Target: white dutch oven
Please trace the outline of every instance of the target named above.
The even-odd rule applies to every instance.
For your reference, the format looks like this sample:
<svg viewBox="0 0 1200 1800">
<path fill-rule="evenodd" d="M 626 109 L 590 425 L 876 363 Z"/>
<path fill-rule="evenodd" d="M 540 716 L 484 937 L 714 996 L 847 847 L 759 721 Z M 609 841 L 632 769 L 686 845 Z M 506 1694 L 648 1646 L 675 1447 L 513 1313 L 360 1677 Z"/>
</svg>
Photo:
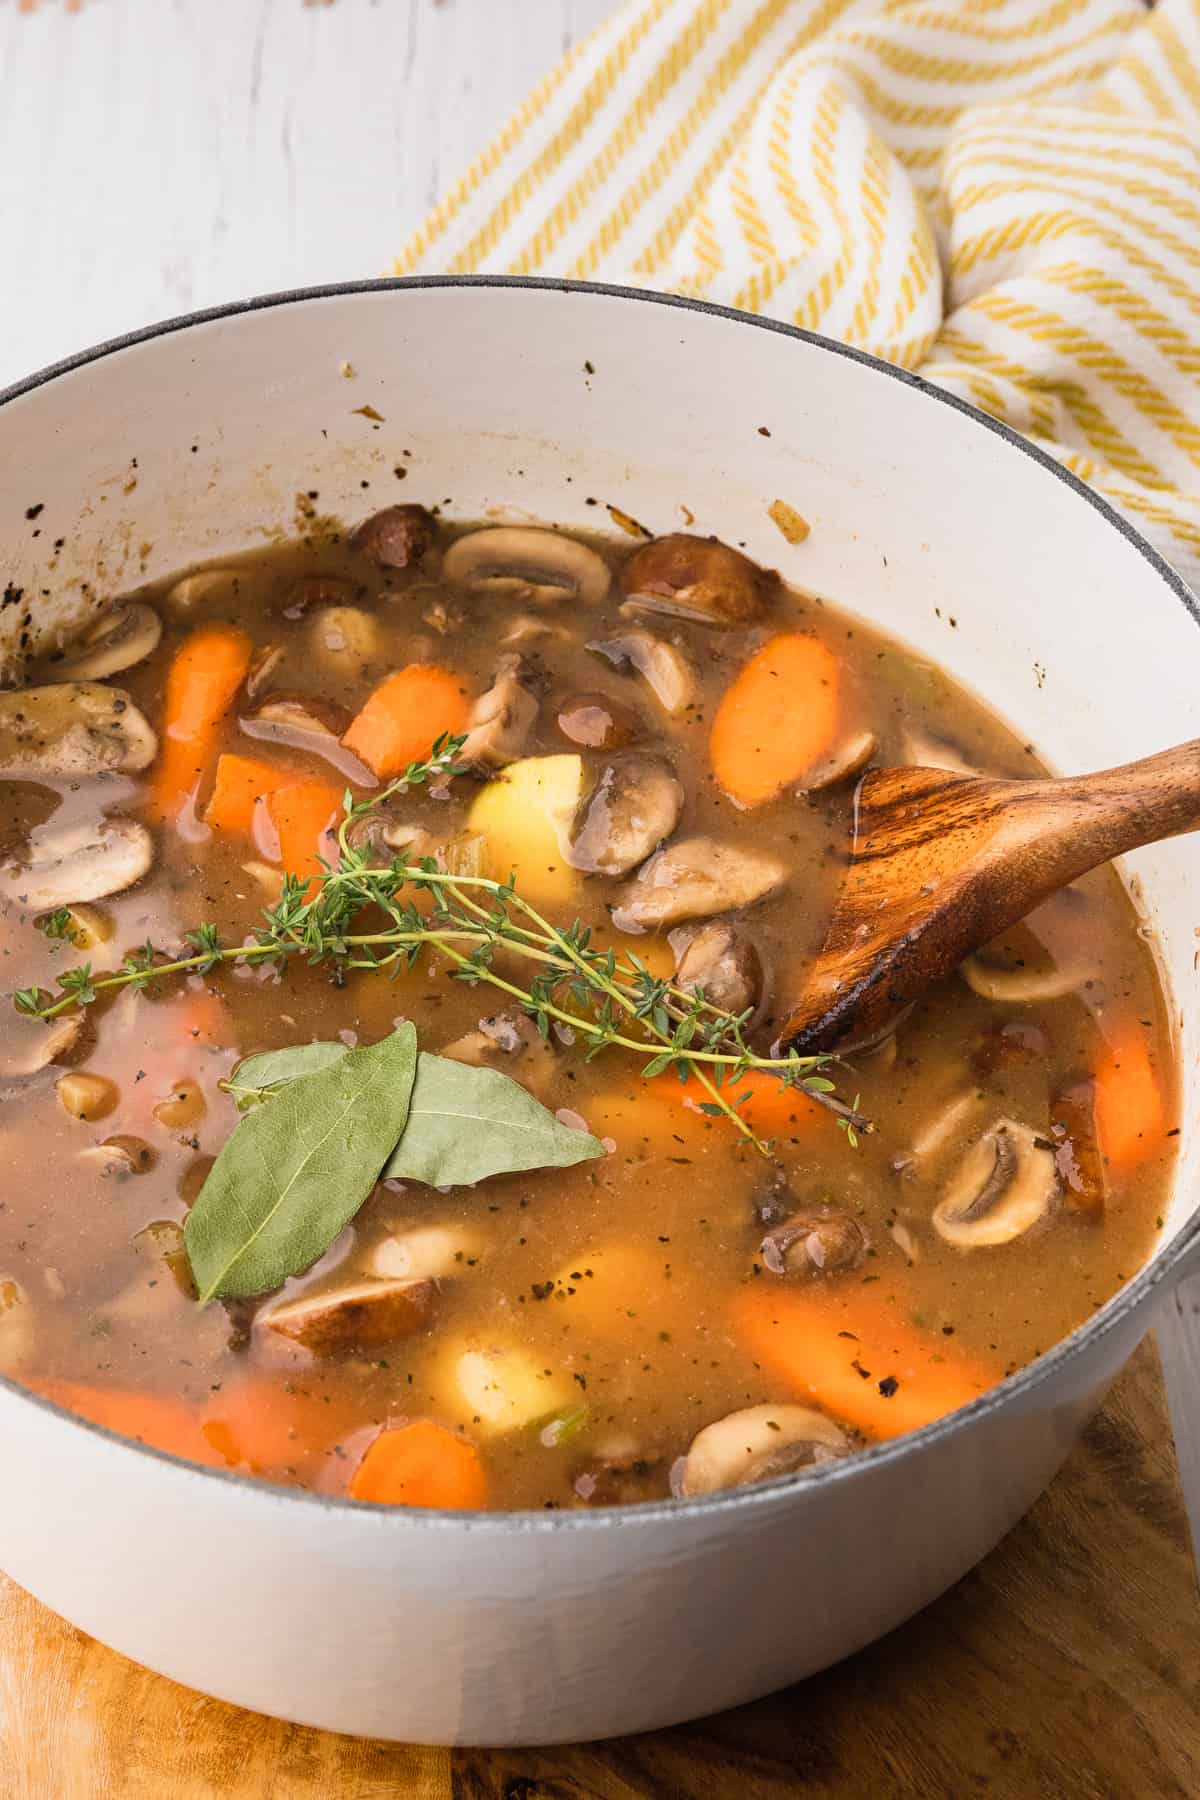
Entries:
<svg viewBox="0 0 1200 1800">
<path fill-rule="evenodd" d="M 592 501 L 615 503 L 659 531 L 680 527 L 683 514 L 898 635 L 986 698 L 1061 770 L 1084 770 L 1133 758 L 1200 734 L 1198 613 L 1180 582 L 1106 506 L 1009 433 L 908 376 L 818 339 L 728 312 L 603 289 L 489 281 L 380 284 L 284 296 L 159 327 L 38 375 L 0 400 L 5 580 L 31 598 L 0 611 L 0 629 L 31 605 L 34 631 L 91 580 L 105 592 L 259 538 L 294 518 L 296 492 L 319 490 L 319 508 L 353 517 L 398 498 L 445 501 L 466 518 L 501 509 L 581 527 L 607 523 Z M 369 1508 L 201 1470 L 126 1443 L 0 1381 L 0 1562 L 16 1580 L 83 1629 L 175 1679 L 239 1704 L 318 1726 L 408 1740 L 496 1745 L 581 1739 L 650 1728 L 748 1700 L 823 1667 L 897 1625 L 956 1580 L 1000 1539 L 1048 1483 L 1194 1244 L 1197 1136 L 1186 1130 L 1164 1242 L 1148 1268 L 1086 1326 L 1023 1373 L 942 1423 L 805 1478 L 691 1503 L 550 1515 L 458 1515 Z M 1132 858 L 1180 1017 L 1186 1118 L 1196 1110 L 1198 836 L 1155 847 Z M 809 542 L 789 549 L 766 514 L 779 497 L 812 522 Z"/>
</svg>

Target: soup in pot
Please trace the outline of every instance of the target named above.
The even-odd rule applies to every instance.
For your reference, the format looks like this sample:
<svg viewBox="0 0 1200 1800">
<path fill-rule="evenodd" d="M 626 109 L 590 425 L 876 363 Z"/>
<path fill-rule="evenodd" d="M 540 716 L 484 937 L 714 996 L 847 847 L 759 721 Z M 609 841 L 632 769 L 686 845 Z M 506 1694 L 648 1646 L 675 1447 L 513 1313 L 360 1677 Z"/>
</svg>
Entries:
<svg viewBox="0 0 1200 1800">
<path fill-rule="evenodd" d="M 458 523 L 398 505 L 345 533 L 332 523 L 126 596 L 0 692 L 0 929 L 8 994 L 0 1025 L 5 1180 L 0 1188 L 0 1370 L 89 1419 L 200 1463 L 362 1500 L 466 1508 L 575 1508 L 696 1495 L 821 1466 L 964 1405 L 1087 1320 L 1146 1259 L 1161 1219 L 1175 1140 L 1175 1079 L 1165 998 L 1143 924 L 1111 868 L 1077 881 L 923 999 L 885 1041 L 841 1059 L 797 1061 L 775 1044 L 779 1022 L 821 943 L 844 861 L 855 782 L 867 767 L 904 763 L 1023 776 L 1042 772 L 1034 752 L 934 665 L 715 540 L 677 534 L 649 541 Z"/>
</svg>

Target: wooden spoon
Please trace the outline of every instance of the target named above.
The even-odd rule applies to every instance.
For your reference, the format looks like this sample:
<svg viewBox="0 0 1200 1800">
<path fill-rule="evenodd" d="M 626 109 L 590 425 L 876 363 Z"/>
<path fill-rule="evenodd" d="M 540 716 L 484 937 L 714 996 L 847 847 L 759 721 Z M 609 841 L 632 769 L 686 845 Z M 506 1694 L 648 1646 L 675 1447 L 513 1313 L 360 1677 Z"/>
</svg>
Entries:
<svg viewBox="0 0 1200 1800">
<path fill-rule="evenodd" d="M 785 1021 L 778 1044 L 805 1054 L 864 1045 L 884 1035 L 911 1003 L 970 954 L 1022 918 L 1047 896 L 1092 868 L 1135 847 L 1200 828 L 1200 738 L 1138 762 L 1075 779 L 1017 781 L 968 776 L 933 768 L 889 768 L 870 771 L 855 790 L 849 863 L 822 949 L 811 971 L 806 991 Z"/>
</svg>

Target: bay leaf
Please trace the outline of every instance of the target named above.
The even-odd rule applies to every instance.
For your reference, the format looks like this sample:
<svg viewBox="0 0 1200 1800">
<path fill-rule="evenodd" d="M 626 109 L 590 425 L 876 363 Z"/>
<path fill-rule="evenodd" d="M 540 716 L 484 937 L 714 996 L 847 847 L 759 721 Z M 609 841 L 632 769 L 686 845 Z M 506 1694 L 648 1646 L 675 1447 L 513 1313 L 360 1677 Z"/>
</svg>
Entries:
<svg viewBox="0 0 1200 1800">
<path fill-rule="evenodd" d="M 388 1178 L 417 1181 L 436 1187 L 471 1185 L 492 1176 L 545 1168 L 565 1168 L 605 1154 L 604 1146 L 589 1134 L 564 1126 L 519 1083 L 499 1071 L 421 1052 L 406 1127 L 383 1173 Z"/>
<path fill-rule="evenodd" d="M 387 1177 L 442 1187 L 470 1185 L 491 1176 L 550 1167 L 567 1167 L 605 1154 L 597 1138 L 564 1126 L 519 1083 L 499 1071 L 461 1063 L 421 1051 L 406 1127 L 384 1172 Z M 290 1081 L 338 1061 L 347 1051 L 337 1042 L 318 1042 L 257 1054 L 238 1064 L 226 1086 L 241 1108 L 262 1102 Z"/>
<path fill-rule="evenodd" d="M 185 1243 L 201 1304 L 217 1297 L 250 1297 L 272 1290 L 319 1259 L 370 1194 L 404 1130 L 416 1076 L 417 1044 L 415 1028 L 408 1022 L 377 1044 L 347 1052 L 322 1068 L 283 1085 L 268 1105 L 254 1106 L 222 1149 L 184 1225 Z"/>
<path fill-rule="evenodd" d="M 347 1046 L 337 1041 L 317 1041 L 253 1054 L 240 1060 L 227 1080 L 221 1084 L 234 1100 L 239 1111 L 245 1111 L 269 1098 L 279 1088 L 295 1080 L 330 1067 L 349 1053 Z"/>
</svg>

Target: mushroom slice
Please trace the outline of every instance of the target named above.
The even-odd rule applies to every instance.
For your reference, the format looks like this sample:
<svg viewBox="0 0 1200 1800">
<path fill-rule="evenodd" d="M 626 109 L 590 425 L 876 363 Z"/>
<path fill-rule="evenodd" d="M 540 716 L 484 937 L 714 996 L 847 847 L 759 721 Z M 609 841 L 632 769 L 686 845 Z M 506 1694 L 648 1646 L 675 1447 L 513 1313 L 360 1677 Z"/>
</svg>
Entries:
<svg viewBox="0 0 1200 1800">
<path fill-rule="evenodd" d="M 257 1324 L 304 1346 L 317 1355 L 328 1355 L 387 1344 L 413 1335 L 427 1326 L 436 1289 L 435 1281 L 427 1279 L 363 1280 L 320 1291 L 274 1306 L 258 1315 Z"/>
<path fill-rule="evenodd" d="M 1064 1084 L 1053 1097 L 1050 1112 L 1055 1149 L 1054 1153 L 1065 1208 L 1093 1222 L 1103 1220 L 1108 1200 L 1108 1184 L 1104 1160 L 1100 1147 L 1095 1114 L 1096 1083 L 1089 1076 L 1081 1076 Z"/>
<path fill-rule="evenodd" d="M 991 1247 L 1010 1242 L 1032 1228 L 1049 1210 L 1055 1199 L 1058 1180 L 1054 1148 L 1023 1124 L 1002 1118 L 985 1131 L 968 1153 L 931 1218 L 942 1238 L 961 1248 Z"/>
<path fill-rule="evenodd" d="M 669 941 L 676 958 L 675 985 L 689 992 L 701 991 L 707 1004 L 737 1016 L 760 1009 L 765 994 L 765 975 L 760 952 L 751 934 L 734 921 L 718 919 L 696 927 L 681 927 L 669 934 Z"/>
<path fill-rule="evenodd" d="M 1078 966 L 1051 967 L 1040 970 L 1003 964 L 978 953 L 967 958 L 960 966 L 960 973 L 972 991 L 987 1000 L 1004 1004 L 1030 1004 L 1060 999 L 1078 990 L 1086 978 Z"/>
<path fill-rule="evenodd" d="M 115 771 L 133 773 L 146 769 L 157 754 L 157 736 L 125 691 L 87 682 L 65 682 L 0 693 L 0 776 L 18 779 L 53 777 L 84 778 Z"/>
<path fill-rule="evenodd" d="M 58 828 L 53 826 L 39 830 L 23 861 L 0 864 L 0 903 L 16 903 L 32 913 L 49 912 L 74 903 L 101 899 L 130 887 L 149 870 L 153 857 L 153 841 L 147 828 L 133 820 L 113 819 Z"/>
<path fill-rule="evenodd" d="M 865 1257 L 869 1246 L 868 1234 L 858 1220 L 841 1208 L 821 1207 L 794 1214 L 768 1232 L 762 1240 L 761 1251 L 763 1263 L 772 1274 L 781 1275 L 801 1273 L 811 1275 L 839 1273 L 857 1267 Z"/>
<path fill-rule="evenodd" d="M 492 686 L 476 700 L 469 716 L 467 734 L 458 758 L 461 764 L 484 773 L 494 773 L 523 756 L 531 733 L 537 721 L 539 707 L 537 698 L 523 682 L 524 665 L 520 657 L 509 654 L 499 660 Z"/>
<path fill-rule="evenodd" d="M 419 567 L 436 540 L 437 526 L 431 513 L 420 504 L 400 504 L 382 510 L 360 524 L 351 538 L 351 547 L 366 555 L 382 569 L 401 570 Z"/>
<path fill-rule="evenodd" d="M 908 1154 L 898 1159 L 899 1166 L 907 1168 L 927 1163 L 946 1147 L 955 1133 L 961 1130 L 982 1104 L 982 1095 L 976 1087 L 960 1091 L 946 1100 L 926 1122 L 913 1139 Z"/>
<path fill-rule="evenodd" d="M 54 1063 L 75 1045 L 83 1030 L 84 1014 L 68 1013 L 49 1021 L 22 1017 L 12 1011 L 0 1028 L 0 1077 L 16 1081 L 34 1076 Z M 5 1092 L 0 1098 L 11 1097 Z"/>
<path fill-rule="evenodd" d="M 128 603 L 115 606 L 100 617 L 56 659 L 46 657 L 38 666 L 46 681 L 99 681 L 143 660 L 153 653 L 162 635 L 162 620 L 152 607 L 143 603 Z"/>
<path fill-rule="evenodd" d="M 685 1498 L 743 1486 L 815 1468 L 848 1455 L 852 1446 L 845 1432 L 824 1414 L 813 1408 L 768 1403 L 733 1412 L 705 1427 L 695 1436 L 686 1455 L 672 1472 L 672 1488 L 677 1497 Z"/>
<path fill-rule="evenodd" d="M 547 639 L 560 642 L 570 642 L 576 634 L 564 625 L 553 623 L 545 617 L 523 613 L 516 616 L 501 641 L 507 645 L 522 645 Z"/>
<path fill-rule="evenodd" d="M 580 804 L 569 834 L 568 861 L 580 870 L 612 876 L 624 876 L 645 860 L 675 829 L 684 806 L 684 790 L 669 765 L 657 756 L 636 752 L 605 764 L 592 790 Z"/>
<path fill-rule="evenodd" d="M 358 786 L 370 787 L 377 785 L 376 776 L 339 740 L 351 721 L 349 713 L 337 703 L 320 696 L 300 693 L 275 692 L 263 699 L 252 713 L 239 720 L 239 728 L 245 735 L 257 740 L 277 743 L 319 756 L 330 763 L 349 781 Z"/>
<path fill-rule="evenodd" d="M 761 852 L 725 844 L 703 835 L 672 843 L 652 857 L 625 890 L 621 903 L 611 914 L 618 930 L 637 933 L 748 907 L 780 890 L 787 878 L 787 867 L 781 860 Z"/>
<path fill-rule="evenodd" d="M 681 650 L 641 629 L 629 631 L 614 638 L 589 642 L 586 647 L 619 669 L 632 668 L 642 677 L 669 716 L 678 716 L 694 703 L 695 681 L 690 667 Z"/>
<path fill-rule="evenodd" d="M 968 761 L 961 748 L 947 739 L 933 736 L 916 727 L 909 726 L 904 729 L 901 742 L 901 759 L 904 766 L 939 769 L 964 775 L 975 776 L 983 772 L 978 765 Z"/>
<path fill-rule="evenodd" d="M 457 539 L 445 552 L 442 568 L 444 577 L 477 590 L 498 578 L 531 585 L 538 599 L 573 594 L 586 604 L 597 604 L 607 597 L 611 579 L 609 567 L 597 553 L 577 540 L 551 530 L 528 527 L 494 527 L 470 533 Z"/>
<path fill-rule="evenodd" d="M 621 570 L 621 586 L 627 601 L 622 611 L 658 613 L 722 628 L 749 625 L 759 620 L 780 584 L 777 573 L 765 569 L 720 540 L 675 532 L 646 544 L 629 558 Z"/>
<path fill-rule="evenodd" d="M 154 1151 L 143 1139 L 128 1135 L 115 1135 L 98 1144 L 88 1146 L 78 1153 L 78 1160 L 104 1177 L 120 1180 L 148 1172 L 156 1160 Z"/>
<path fill-rule="evenodd" d="M 879 745 L 875 732 L 865 730 L 850 737 L 827 758 L 812 770 L 804 784 L 802 791 L 810 793 L 822 792 L 857 777 L 871 760 Z"/>
<path fill-rule="evenodd" d="M 332 607 L 349 607 L 354 601 L 358 592 L 354 583 L 346 578 L 324 573 L 314 573 L 295 578 L 284 590 L 274 609 L 288 619 L 298 619 L 315 610 Z"/>
<path fill-rule="evenodd" d="M 130 819 L 102 819 L 96 824 L 80 824 L 40 830 L 24 861 L 0 864 L 0 903 L 19 904 L 32 913 L 53 913 L 62 905 L 72 905 L 77 900 L 103 900 L 140 880 L 153 860 L 155 847 L 146 827 Z"/>
</svg>

